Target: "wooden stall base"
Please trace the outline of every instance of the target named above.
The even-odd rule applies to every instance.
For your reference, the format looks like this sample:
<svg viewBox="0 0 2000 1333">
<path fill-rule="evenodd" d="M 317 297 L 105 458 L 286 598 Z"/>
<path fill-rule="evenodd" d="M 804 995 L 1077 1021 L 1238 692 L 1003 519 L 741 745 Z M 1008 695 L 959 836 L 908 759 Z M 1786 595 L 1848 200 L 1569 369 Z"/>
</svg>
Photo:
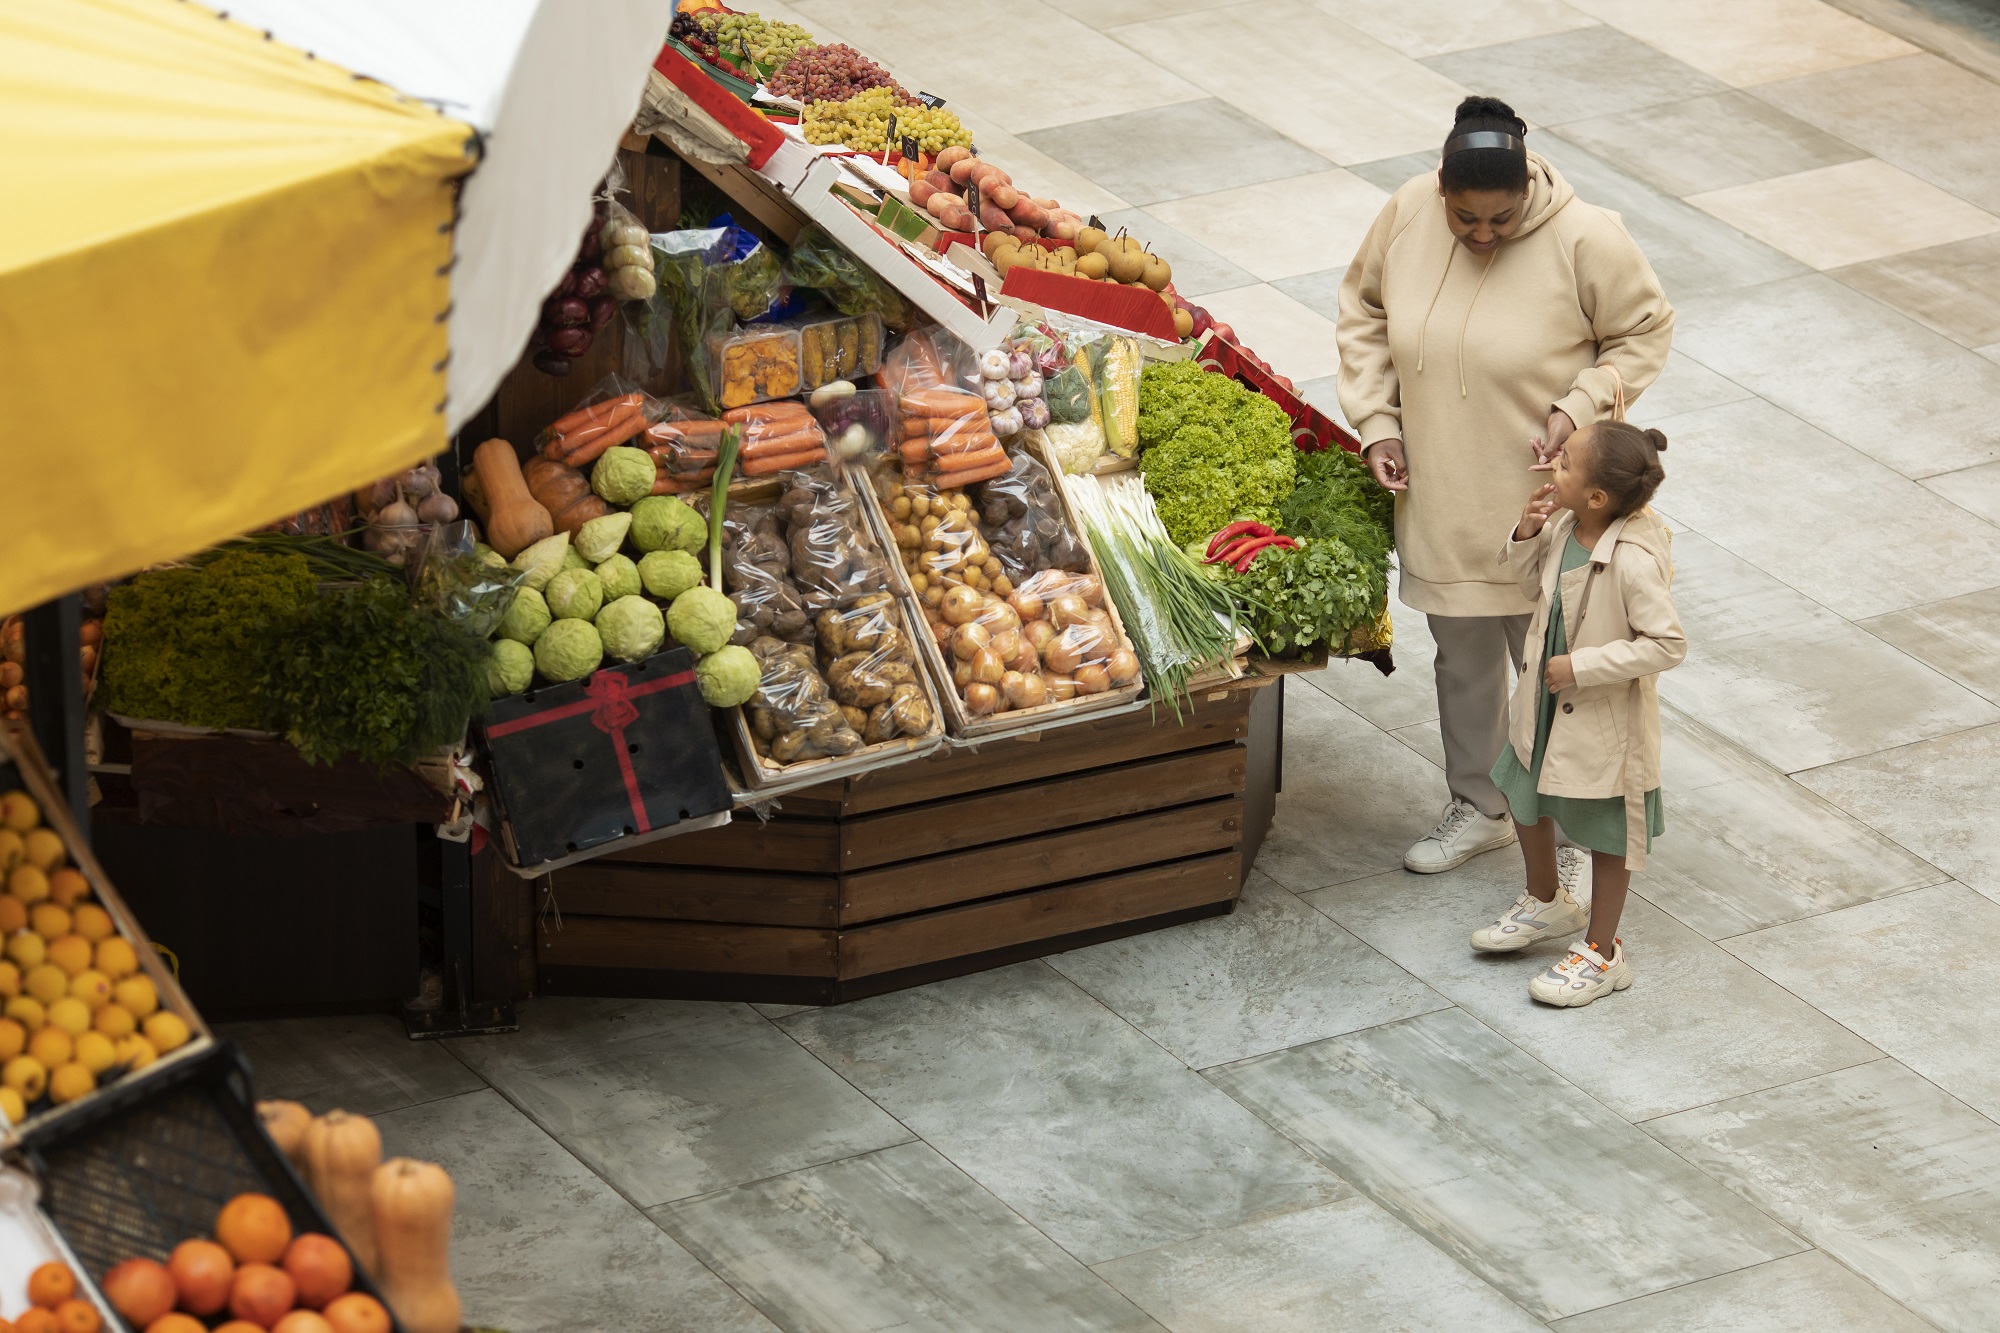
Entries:
<svg viewBox="0 0 2000 1333">
<path fill-rule="evenodd" d="M 835 1003 L 1232 910 L 1268 822 L 1277 780 L 1280 692 L 1267 677 L 1204 692 L 1184 720 L 1142 711 L 926 758 L 793 793 L 768 822 L 752 818 L 559 871 L 546 881 L 534 935 L 538 990 L 543 993 L 720 998 L 785 1003 Z"/>
</svg>

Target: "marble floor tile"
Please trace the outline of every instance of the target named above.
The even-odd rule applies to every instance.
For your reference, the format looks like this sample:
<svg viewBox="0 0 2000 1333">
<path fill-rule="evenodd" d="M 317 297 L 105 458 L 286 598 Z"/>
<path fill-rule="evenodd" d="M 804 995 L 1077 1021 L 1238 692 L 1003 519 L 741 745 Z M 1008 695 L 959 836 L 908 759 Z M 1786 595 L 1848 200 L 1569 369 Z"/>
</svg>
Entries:
<svg viewBox="0 0 2000 1333">
<path fill-rule="evenodd" d="M 1678 198 L 1643 183 L 1618 166 L 1550 131 L 1536 130 L 1529 135 L 1529 146 L 1549 160 L 1585 201 L 1617 213 L 1650 262 L 1670 299 L 1678 306 L 1694 297 L 1731 291 L 1811 272 L 1803 263 L 1743 233 Z M 1710 365 L 1727 376 L 1728 366 Z"/>
<path fill-rule="evenodd" d="M 1920 606 L 1862 622 L 1862 626 L 1907 653 L 1990 700 L 2000 704 L 2000 588 L 1993 588 L 1944 601 Z"/>
<path fill-rule="evenodd" d="M 1784 773 L 1798 772 L 2000 721 L 1995 706 L 1857 627 L 1825 612 L 1822 620 L 1806 626 L 1751 633 L 1718 643 L 1693 642 L 1688 660 L 1659 679 L 1661 698 Z"/>
<path fill-rule="evenodd" d="M 1326 171 L 1332 163 L 1240 111 L 1212 98 L 1089 121 L 1074 122 L 1023 135 L 1025 141 L 1138 206 Z"/>
<path fill-rule="evenodd" d="M 1160 1333 L 1159 1325 L 925 1144 L 912 1143 L 655 1209 L 660 1224 L 790 1333 L 1021 1333 L 1025 1330 L 1074 1333 Z"/>
<path fill-rule="evenodd" d="M 1297 892 L 1397 869 L 1410 845 L 1433 829 L 1449 797 L 1443 774 L 1426 760 L 1338 703 L 1313 690 L 1287 690 L 1285 772 L 1273 825 L 1260 851 L 1256 866 L 1283 886 Z"/>
<path fill-rule="evenodd" d="M 1388 733 L 1443 771 L 1448 763 L 1443 748 L 1440 723 L 1433 721 L 1396 729 Z"/>
<path fill-rule="evenodd" d="M 1932 1333 L 1933 1326 L 1887 1298 L 1879 1290 L 1819 1251 L 1809 1251 L 1577 1316 L 1551 1325 L 1559 1333 Z"/>
<path fill-rule="evenodd" d="M 1531 124 L 1552 125 L 1724 91 L 1725 84 L 1611 27 L 1597 25 L 1432 57 L 1423 63 L 1467 87 L 1504 100 Z"/>
<path fill-rule="evenodd" d="M 1969 126 L 2000 123 L 2000 86 L 1934 54 L 1922 53 L 1761 85 L 1752 90 L 1754 95 L 1905 170 L 1990 211 L 2000 211 L 2000 170 L 1984 134 L 1966 132 Z"/>
<path fill-rule="evenodd" d="M 1962 508 L 1996 525 L 2000 525 L 2000 461 L 1925 478 L 1921 484 Z M 2000 355 L 1989 358 L 2000 362 Z"/>
<path fill-rule="evenodd" d="M 1049 0 L 1055 7 L 1095 28 L 1102 29 L 1171 15 L 1218 10 L 1240 3 L 1242 0 Z M 1228 18 L 1217 18 L 1219 24 L 1230 23 Z"/>
<path fill-rule="evenodd" d="M 1346 169 L 1392 194 L 1418 175 L 1435 175 L 1439 165 L 1439 146 L 1358 165 L 1350 165 Z"/>
<path fill-rule="evenodd" d="M 1668 418 L 1753 397 L 1751 391 L 1708 368 L 1681 351 L 1672 350 L 1658 379 L 1629 403 L 1628 419 L 1641 426 L 1652 426 Z"/>
<path fill-rule="evenodd" d="M 2000 726 L 1983 726 L 1797 774 L 1796 780 L 1955 878 L 2000 902 L 2000 822 L 1993 819 L 1995 773 L 2000 771 Z"/>
<path fill-rule="evenodd" d="M 1671 835 L 1656 843 L 1639 890 L 1648 900 L 1709 939 L 1718 940 L 1942 882 L 1943 873 L 1671 707 L 1663 708 L 1663 786 L 1669 803 Z"/>
<path fill-rule="evenodd" d="M 1797 1239 L 1463 1011 L 1447 1010 L 1211 1070 L 1207 1077 L 1325 1161 L 1381 1206 L 1536 1316 L 1555 1319 L 1803 1250 Z"/>
<path fill-rule="evenodd" d="M 1337 266 L 1312 273 L 1276 280 L 1271 285 L 1330 320 L 1338 321 L 1338 291 L 1347 269 L 1343 262 Z"/>
<path fill-rule="evenodd" d="M 1446 1007 L 1444 998 L 1266 877 L 1253 871 L 1234 913 L 1049 957 L 1051 966 L 1190 1067 L 1199 1069 Z"/>
<path fill-rule="evenodd" d="M 1347 1196 L 1347 1186 L 1204 1082 L 1200 1076 L 1040 962 L 1004 968 L 791 1018 L 783 1025 L 807 1047 L 1059 1245 L 1089 1264 Z"/>
<path fill-rule="evenodd" d="M 1992 983 L 2000 974 L 2000 904 L 1953 882 L 1740 936 L 1725 944 L 1732 953 L 1970 1106 L 2000 1121 L 2000 993 Z M 1936 941 L 1938 948 L 1923 948 L 1923 965 L 1896 971 L 1894 985 L 1881 985 L 1884 960 L 1906 954 L 1918 941 Z"/>
<path fill-rule="evenodd" d="M 1187 14 L 1119 27 L 1111 34 L 1156 65 L 1230 103 L 1338 164 L 1365 162 L 1426 149 L 1436 152 L 1452 122 L 1454 108 L 1468 90 L 1304 0 L 1260 0 L 1254 11 L 1255 30 L 1273 39 L 1250 41 L 1218 36 L 1216 23 L 1206 14 Z"/>
<path fill-rule="evenodd" d="M 1103 1264 L 1096 1271 L 1175 1333 L 1374 1333 L 1390 1329 L 1443 1333 L 1476 1328 L 1497 1333 L 1531 1333 L 1545 1326 L 1366 1198 L 1354 1198 L 1324 1207 L 1251 1224 Z"/>
<path fill-rule="evenodd" d="M 1723 189 L 1865 157 L 1864 152 L 1746 93 L 1731 91 L 1560 125 L 1562 137 L 1589 150 L 1667 195 L 1682 196 Z"/>
<path fill-rule="evenodd" d="M 1205 305 L 1211 294 L 1256 285 L 1255 277 L 1207 247 L 1169 226 L 1146 210 L 1127 208 L 1101 214 L 1100 219 L 1112 233 L 1122 228 L 1141 238 L 1172 265 L 1174 288 L 1191 301 Z"/>
<path fill-rule="evenodd" d="M 892 7 L 865 0 L 793 0 L 810 27 L 824 23 L 892 71 L 906 87 L 945 96 L 1018 135 L 1059 124 L 1093 119 L 1196 99 L 1201 91 L 1044 0 L 1013 0 L 1007 19 L 1015 32 L 1034 33 L 1034 60 L 997 59 L 990 43 L 941 40 L 941 34 L 969 31 L 976 19 L 959 0 L 902 0 Z"/>
<path fill-rule="evenodd" d="M 1688 196 L 1688 202 L 1815 268 L 1825 270 L 1988 235 L 2000 229 L 2000 219 L 1880 159 L 1864 158 L 1785 176 Z"/>
<path fill-rule="evenodd" d="M 1129 202 L 1109 189 L 1036 148 L 1033 144 L 966 108 L 952 106 L 964 126 L 972 132 L 982 153 L 1003 164 L 1019 188 L 1035 197 L 1054 198 L 1086 218 L 1094 214 L 1107 216 L 1129 207 Z"/>
<path fill-rule="evenodd" d="M 546 998 L 533 1002 L 517 1035 L 458 1042 L 463 1058 L 589 1166 L 643 1207 L 742 1183 L 909 1140 L 912 1134 L 746 1005 L 657 1000 Z"/>
<path fill-rule="evenodd" d="M 1592 1097 L 1630 1120 L 1640 1120 L 1876 1058 L 1879 1052 L 1644 899 L 1650 877 L 1638 874 L 1620 928 L 1635 976 L 1632 988 L 1581 1011 L 1538 1006 L 1526 995 L 1529 978 L 1562 958 L 1570 939 L 1552 941 L 1513 955 L 1476 954 L 1466 940 L 1472 930 L 1493 920 L 1521 891 L 1523 872 L 1519 852 L 1509 849 L 1484 855 L 1445 875 L 1416 876 L 1401 872 L 1305 894 L 1307 901 Z M 1675 837 L 1675 807 L 1668 793 L 1667 830 L 1658 847 Z"/>
<path fill-rule="evenodd" d="M 1917 52 L 1917 47 L 1818 0 L 1680 0 L 1669 7 L 1642 0 L 1572 0 L 1578 8 L 1700 70 L 1738 87 L 1811 74 Z"/>
<path fill-rule="evenodd" d="M 1986 1333 L 2000 1304 L 2000 1127 L 1893 1060 L 1887 1059 L 1650 1122 L 1645 1128 L 1683 1157 L 1754 1202 L 1894 1298 L 1950 1333 Z"/>
<path fill-rule="evenodd" d="M 1155 203 L 1147 211 L 1265 281 L 1315 273 L 1350 260 L 1389 199 L 1383 191 L 1347 171 L 1336 169 Z M 1311 226 L 1272 225 L 1274 218 L 1312 218 Z"/>
<path fill-rule="evenodd" d="M 384 1013 L 220 1024 L 217 1033 L 237 1042 L 250 1062 L 254 1087 L 259 1098 L 297 1100 L 318 1114 L 336 1108 L 370 1116 L 483 1088 L 486 1084 L 453 1056 L 444 1042 L 411 1040 L 400 1020 Z"/>
<path fill-rule="evenodd" d="M 2000 341 L 2000 236 L 1983 236 L 1834 270 L 1833 276 L 1965 346 L 1977 349 Z"/>
<path fill-rule="evenodd" d="M 1561 0 L 1407 0 L 1392 6 L 1365 0 L 1316 0 L 1321 9 L 1412 57 L 1421 58 L 1591 26 L 1596 21 Z"/>
<path fill-rule="evenodd" d="M 1295 381 L 1297 396 L 1351 432 L 1351 425 L 1340 410 L 1338 402 L 1338 375 L 1330 375 L 1302 381 Z"/>
<path fill-rule="evenodd" d="M 451 1265 L 470 1325 L 503 1327 L 514 1333 L 566 1333 L 579 1329 L 645 1329 L 659 1333 L 776 1333 L 771 1322 L 502 1097 L 489 1089 L 380 1116 L 386 1154 L 438 1162 L 454 1177 L 456 1204 L 452 1228 Z"/>
<path fill-rule="evenodd" d="M 1201 294 L 1197 300 L 1217 322 L 1231 325 L 1240 342 L 1263 355 L 1279 373 L 1299 382 L 1334 375 L 1339 371 L 1335 324 L 1266 283 Z"/>
<path fill-rule="evenodd" d="M 1325 670 L 1306 675 L 1303 680 L 1385 731 L 1437 719 L 1439 713 L 1434 663 L 1436 648 L 1426 615 L 1408 607 L 1392 596 L 1389 603 L 1393 626 L 1392 649 L 1397 670 L 1385 677 L 1369 663 L 1359 661 L 1331 662 Z"/>
<path fill-rule="evenodd" d="M 1737 292 L 1707 295 L 1680 303 L 1674 339 L 1684 352 L 1787 411 L 1908 476 L 1918 478 L 2000 460 L 2000 367 L 1829 276 L 1816 273 Z"/>
<path fill-rule="evenodd" d="M 1660 498 L 1683 523 L 1829 608 L 1851 618 L 1862 618 L 2000 585 L 2000 528 L 1970 514 L 1769 401 L 1751 398 L 1658 422 L 1671 441 Z M 1785 519 L 1773 523 L 1771 501 L 1781 495 Z"/>
</svg>

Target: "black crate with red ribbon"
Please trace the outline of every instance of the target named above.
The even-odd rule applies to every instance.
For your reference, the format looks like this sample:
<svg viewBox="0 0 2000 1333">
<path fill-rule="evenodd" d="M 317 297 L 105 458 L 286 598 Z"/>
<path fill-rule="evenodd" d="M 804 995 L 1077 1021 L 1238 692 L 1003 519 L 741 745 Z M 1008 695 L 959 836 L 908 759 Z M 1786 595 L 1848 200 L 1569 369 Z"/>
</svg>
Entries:
<svg viewBox="0 0 2000 1333">
<path fill-rule="evenodd" d="M 726 822 L 733 800 L 707 705 L 697 686 L 692 653 L 676 646 L 640 662 L 609 667 L 580 680 L 494 701 L 482 727 L 492 775 L 491 792 L 501 818 L 500 841 L 507 860 L 519 871 L 539 873 L 609 850 L 612 844 L 641 842 Z"/>
</svg>

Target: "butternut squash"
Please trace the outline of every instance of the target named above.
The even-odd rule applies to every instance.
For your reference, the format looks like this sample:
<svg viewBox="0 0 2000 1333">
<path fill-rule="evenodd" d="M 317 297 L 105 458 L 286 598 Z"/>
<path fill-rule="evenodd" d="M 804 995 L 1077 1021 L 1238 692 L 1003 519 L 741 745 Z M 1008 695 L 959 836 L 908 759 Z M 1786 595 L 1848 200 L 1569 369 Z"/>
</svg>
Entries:
<svg viewBox="0 0 2000 1333">
<path fill-rule="evenodd" d="M 586 523 L 611 511 L 609 505 L 591 490 L 589 479 L 584 473 L 559 461 L 541 457 L 529 459 L 523 471 L 523 477 L 532 497 L 551 514 L 555 531 L 568 531 L 574 535 Z"/>
<path fill-rule="evenodd" d="M 453 1182 L 441 1166 L 399 1157 L 382 1164 L 374 1173 L 370 1196 L 380 1255 L 377 1283 L 405 1333 L 459 1333 L 462 1314 L 460 1300 L 449 1275 L 449 1245 L 454 1199 Z"/>
<path fill-rule="evenodd" d="M 303 1145 L 305 1133 L 313 1118 L 309 1110 L 298 1102 L 283 1100 L 257 1101 L 256 1108 L 263 1126 L 268 1135 L 303 1177 L 306 1173 Z"/>
<path fill-rule="evenodd" d="M 373 1272 L 377 1261 L 377 1243 L 370 1200 L 373 1175 L 382 1160 L 381 1136 L 369 1118 L 335 1109 L 314 1120 L 305 1131 L 303 1148 L 308 1182 L 338 1233 L 362 1269 Z"/>
<path fill-rule="evenodd" d="M 531 544 L 554 534 L 554 524 L 549 511 L 530 494 L 512 443 L 496 437 L 483 442 L 474 452 L 474 466 L 488 509 L 486 535 L 489 546 L 509 560 Z"/>
</svg>

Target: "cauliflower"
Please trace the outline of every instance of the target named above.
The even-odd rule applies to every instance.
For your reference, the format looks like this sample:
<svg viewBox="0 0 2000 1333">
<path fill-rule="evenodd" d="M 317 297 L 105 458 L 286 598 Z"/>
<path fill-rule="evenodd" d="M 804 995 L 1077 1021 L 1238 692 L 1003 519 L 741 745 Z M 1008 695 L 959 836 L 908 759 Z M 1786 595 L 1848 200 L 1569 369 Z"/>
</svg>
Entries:
<svg viewBox="0 0 2000 1333">
<path fill-rule="evenodd" d="M 552 616 L 543 594 L 531 587 L 517 589 L 515 597 L 502 619 L 497 632 L 501 637 L 531 647 L 551 623 Z"/>
<path fill-rule="evenodd" d="M 632 560 L 623 554 L 615 553 L 596 566 L 595 572 L 603 586 L 606 603 L 620 597 L 639 594 L 644 590 L 641 574 Z"/>
<path fill-rule="evenodd" d="M 489 692 L 494 699 L 520 693 L 531 685 L 535 658 L 527 645 L 510 638 L 503 638 L 491 643 L 486 669 Z"/>
<path fill-rule="evenodd" d="M 738 645 L 727 645 L 701 659 L 696 668 L 698 684 L 705 701 L 713 707 L 722 708 L 733 707 L 748 702 L 760 685 L 760 664 L 748 648 Z"/>
<path fill-rule="evenodd" d="M 605 601 L 605 590 L 597 575 L 588 567 L 561 570 L 547 585 L 544 596 L 550 611 L 558 619 L 592 620 Z"/>
<path fill-rule="evenodd" d="M 513 568 L 527 572 L 526 587 L 539 592 L 563 566 L 563 559 L 569 548 L 571 538 L 569 532 L 563 531 L 537 542 L 518 553 L 513 562 Z"/>
<path fill-rule="evenodd" d="M 666 630 L 664 617 L 656 605 L 642 596 L 632 595 L 618 598 L 604 607 L 597 617 L 596 626 L 606 651 L 614 659 L 627 662 L 639 661 L 656 651 L 664 641 Z"/>
<path fill-rule="evenodd" d="M 613 512 L 588 521 L 575 534 L 574 547 L 583 559 L 594 565 L 600 564 L 619 551 L 633 520 L 628 512 Z"/>
<path fill-rule="evenodd" d="M 664 550 L 699 551 L 708 541 L 707 525 L 700 514 L 680 499 L 670 496 L 648 496 L 632 506 L 631 543 L 643 553 Z"/>
<path fill-rule="evenodd" d="M 700 584 L 703 576 L 700 562 L 691 554 L 683 550 L 652 551 L 642 557 L 637 566 L 638 575 L 647 592 L 670 603 L 691 588 Z"/>
<path fill-rule="evenodd" d="M 546 679 L 558 683 L 579 679 L 590 674 L 601 664 L 605 652 L 598 630 L 590 622 L 582 620 L 557 620 L 537 640 L 534 649 L 535 666 Z"/>
<path fill-rule="evenodd" d="M 676 641 L 701 655 L 713 653 L 722 648 L 735 631 L 737 608 L 731 600 L 711 587 L 699 586 L 683 592 L 672 604 L 667 614 L 667 626 Z"/>
<path fill-rule="evenodd" d="M 630 506 L 650 495 L 657 476 L 657 467 L 651 455 L 644 450 L 625 446 L 616 446 L 606 450 L 592 469 L 591 484 L 596 494 L 613 505 Z"/>
</svg>

